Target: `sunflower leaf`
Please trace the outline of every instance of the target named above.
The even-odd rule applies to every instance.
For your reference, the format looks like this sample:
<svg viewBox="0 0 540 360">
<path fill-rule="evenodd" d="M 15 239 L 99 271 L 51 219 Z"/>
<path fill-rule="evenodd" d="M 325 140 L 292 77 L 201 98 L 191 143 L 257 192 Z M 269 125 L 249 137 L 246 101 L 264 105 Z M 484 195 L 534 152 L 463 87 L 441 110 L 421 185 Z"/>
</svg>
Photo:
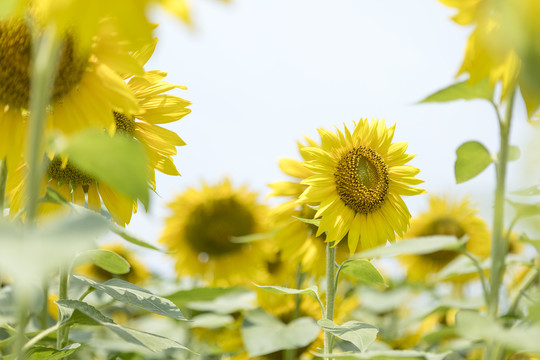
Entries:
<svg viewBox="0 0 540 360">
<path fill-rule="evenodd" d="M 493 160 L 489 152 L 480 142 L 474 141 L 470 141 L 463 144 L 456 150 L 457 158 L 455 164 L 455 173 L 456 183 L 459 184 L 467 181 L 477 176 L 493 162 Z"/>
<path fill-rule="evenodd" d="M 98 326 L 102 326 L 110 330 L 123 339 L 128 342 L 142 346 L 154 352 L 160 352 L 171 348 L 182 349 L 191 351 L 186 347 L 175 341 L 161 336 L 124 327 L 117 324 L 111 319 L 104 315 L 94 307 L 84 302 L 75 300 L 58 300 L 57 303 L 63 319 L 70 324 L 77 324 Z"/>
<path fill-rule="evenodd" d="M 384 278 L 371 262 L 369 260 L 361 259 L 355 260 L 348 260 L 344 262 L 341 266 L 341 272 L 348 275 L 353 277 L 362 283 L 366 285 L 377 286 L 388 286 L 385 282 Z"/>
<path fill-rule="evenodd" d="M 243 288 L 235 287 L 204 287 L 202 288 L 194 288 L 186 290 L 180 290 L 173 293 L 164 297 L 170 300 L 179 307 L 185 307 L 188 303 L 192 302 L 203 301 L 210 301 L 215 299 L 218 297 L 226 294 L 240 291 Z"/>
<path fill-rule="evenodd" d="M 424 99 L 419 103 L 438 102 L 446 102 L 458 100 L 462 100 L 484 99 L 490 101 L 493 99 L 493 88 L 490 84 L 487 78 L 475 84 L 470 84 L 467 80 L 449 86 L 434 93 Z"/>
<path fill-rule="evenodd" d="M 30 348 L 30 349 L 25 355 L 24 360 L 53 360 L 62 359 L 75 352 L 79 348 L 81 344 L 77 343 L 73 343 L 59 350 L 53 348 L 40 346 Z"/>
<path fill-rule="evenodd" d="M 306 295 L 310 296 L 314 298 L 318 301 L 322 308 L 322 303 L 319 296 L 317 286 L 312 286 L 305 289 L 295 289 L 278 286 L 262 286 L 255 284 L 254 285 L 266 291 L 279 294 L 297 295 L 301 294 L 302 295 Z"/>
<path fill-rule="evenodd" d="M 508 202 L 514 209 L 516 213 L 515 216 L 517 218 L 521 218 L 540 215 L 540 203 L 533 204 L 523 203 L 519 203 L 508 200 Z"/>
<path fill-rule="evenodd" d="M 367 349 L 368 346 L 374 342 L 377 336 L 378 328 L 372 325 L 356 321 L 349 321 L 342 325 L 336 325 L 333 321 L 326 319 L 322 319 L 318 321 L 318 325 L 325 331 L 339 338 L 350 342 L 363 352 Z"/>
<path fill-rule="evenodd" d="M 530 187 L 523 189 L 517 190 L 512 192 L 513 195 L 524 196 L 533 196 L 540 195 L 540 184 L 536 185 L 534 185 Z"/>
<path fill-rule="evenodd" d="M 129 272 L 131 267 L 127 260 L 118 254 L 112 251 L 103 249 L 95 249 L 86 251 L 80 254 L 77 259 L 77 263 L 91 262 L 102 269 L 112 274 L 120 275 L 125 274 Z"/>
<path fill-rule="evenodd" d="M 139 199 L 147 209 L 149 201 L 149 175 L 147 167 L 147 157 L 146 152 L 142 144 L 127 136 L 117 135 L 112 137 L 101 131 L 95 130 L 86 130 L 69 137 L 64 147 L 57 149 L 60 153 L 69 157 L 69 161 L 82 171 L 104 182 L 131 199 Z"/>
<path fill-rule="evenodd" d="M 292 216 L 292 217 L 297 219 L 307 224 L 314 225 L 318 227 L 319 227 L 321 219 L 310 219 L 302 218 L 294 216 Z"/>
<path fill-rule="evenodd" d="M 104 283 L 98 283 L 81 276 L 74 275 L 74 278 L 99 291 L 104 292 L 118 301 L 132 305 L 154 313 L 169 317 L 178 320 L 186 320 L 179 308 L 175 305 L 171 301 L 153 294 L 147 290 L 120 279 L 113 279 L 109 280 Z"/>
<path fill-rule="evenodd" d="M 410 350 L 383 350 L 381 351 L 370 351 L 363 353 L 358 352 L 352 353 L 328 354 L 314 354 L 319 357 L 326 358 L 330 357 L 345 360 L 365 359 L 366 360 L 393 360 L 397 359 L 406 360 L 444 360 L 452 352 L 447 352 L 439 354 Z"/>
<path fill-rule="evenodd" d="M 302 317 L 285 324 L 275 316 L 271 315 L 260 309 L 256 309 L 246 313 L 243 322 L 241 332 L 243 342 L 250 357 L 260 356 L 287 349 L 297 349 L 308 345 L 316 339 L 320 331 L 315 320 L 309 317 Z"/>
<path fill-rule="evenodd" d="M 130 234 L 122 227 L 116 224 L 111 222 L 111 231 L 121 237 L 125 240 L 133 244 L 146 248 L 154 250 L 165 253 L 166 251 L 159 248 L 149 243 L 139 239 L 135 237 Z"/>
</svg>

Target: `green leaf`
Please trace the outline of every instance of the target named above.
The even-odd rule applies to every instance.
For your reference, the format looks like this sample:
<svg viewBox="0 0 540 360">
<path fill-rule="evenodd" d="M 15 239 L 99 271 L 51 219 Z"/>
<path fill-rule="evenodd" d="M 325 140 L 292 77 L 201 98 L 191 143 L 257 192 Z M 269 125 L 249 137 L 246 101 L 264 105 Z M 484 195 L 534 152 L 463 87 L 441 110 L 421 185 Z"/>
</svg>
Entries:
<svg viewBox="0 0 540 360">
<path fill-rule="evenodd" d="M 540 351 L 540 344 L 537 340 L 540 339 L 540 327 L 538 324 L 534 325 L 522 324 L 512 327 L 512 329 L 507 329 L 486 316 L 481 314 L 476 311 L 462 310 L 456 316 L 456 331 L 463 337 L 472 340 L 478 340 L 498 342 L 508 349 L 527 352 L 536 352 Z"/>
<path fill-rule="evenodd" d="M 276 232 L 271 232 L 269 233 L 263 233 L 253 234 L 241 236 L 232 236 L 230 240 L 233 243 L 247 243 L 270 239 L 274 236 Z"/>
<path fill-rule="evenodd" d="M 517 146 L 510 145 L 509 149 L 508 160 L 509 161 L 514 161 L 519 159 L 521 155 L 521 152 L 519 147 Z"/>
<path fill-rule="evenodd" d="M 203 313 L 192 318 L 191 328 L 195 328 L 199 327 L 202 328 L 213 329 L 217 329 L 222 328 L 234 322 L 234 317 L 230 315 L 226 314 Z"/>
<path fill-rule="evenodd" d="M 276 317 L 267 313 L 260 309 L 247 312 L 243 321 L 241 332 L 243 342 L 250 357 L 256 357 L 282 350 L 289 349 L 297 349 L 308 345 L 316 339 L 320 331 L 314 319 L 307 317 L 298 318 L 286 325 Z"/>
<path fill-rule="evenodd" d="M 45 195 L 38 201 L 43 202 L 54 203 L 72 208 L 73 204 L 72 203 L 67 201 L 58 191 L 49 186 L 46 186 Z"/>
<path fill-rule="evenodd" d="M 57 303 L 63 319 L 67 319 L 66 322 L 70 324 L 97 325 L 103 326 L 112 331 L 127 342 L 142 346 L 154 352 L 160 352 L 170 348 L 189 350 L 189 349 L 177 342 L 161 336 L 140 331 L 123 327 L 117 324 L 111 319 L 105 316 L 94 307 L 84 302 L 73 300 L 58 300 Z"/>
<path fill-rule="evenodd" d="M 52 348 L 37 346 L 39 347 L 32 347 L 25 355 L 25 360 L 53 360 L 62 359 L 75 352 L 79 348 L 81 344 L 77 343 L 73 343 L 65 347 L 60 350 L 57 350 Z"/>
<path fill-rule="evenodd" d="M 318 321 L 319 326 L 325 331 L 339 338 L 353 343 L 360 351 L 364 352 L 370 344 L 372 344 L 376 339 L 378 331 L 378 328 L 372 325 L 356 321 L 350 321 L 340 326 L 336 324 L 332 321 L 327 319 L 322 319 Z"/>
<path fill-rule="evenodd" d="M 130 137 L 117 134 L 112 137 L 102 131 L 96 130 L 86 130 L 75 134 L 67 139 L 67 143 L 63 149 L 58 149 L 60 153 L 69 157 L 69 161 L 82 171 L 102 181 L 132 199 L 140 199 L 144 206 L 148 208 L 149 198 L 149 189 L 148 185 L 149 177 L 146 152 L 142 144 Z"/>
<path fill-rule="evenodd" d="M 180 290 L 173 293 L 164 297 L 172 301 L 175 305 L 179 307 L 183 307 L 190 302 L 203 301 L 208 301 L 213 300 L 218 297 L 232 292 L 237 292 L 243 289 L 242 288 L 236 287 L 206 287 L 202 288 L 195 288 L 187 290 Z"/>
<path fill-rule="evenodd" d="M 106 271 L 110 273 L 119 275 L 128 273 L 130 270 L 130 265 L 123 257 L 116 253 L 112 251 L 103 249 L 95 249 L 93 250 L 89 250 L 82 253 L 78 256 L 77 262 L 85 262 L 89 261 Z"/>
<path fill-rule="evenodd" d="M 255 284 L 254 285 L 266 291 L 279 294 L 298 295 L 296 294 L 306 295 L 310 296 L 314 298 L 322 305 L 318 292 L 317 286 L 312 286 L 305 289 L 295 289 L 278 286 L 262 286 Z"/>
<path fill-rule="evenodd" d="M 509 204 L 513 207 L 516 212 L 516 218 L 521 218 L 540 215 L 540 203 L 532 204 L 523 203 L 519 203 L 508 200 L 507 200 Z"/>
<path fill-rule="evenodd" d="M 330 354 L 326 355 L 322 354 L 315 354 L 320 357 L 326 358 L 330 357 L 345 360 L 363 359 L 376 360 L 392 360 L 396 359 L 405 360 L 444 360 L 451 352 L 447 352 L 440 354 L 409 350 L 383 350 L 381 351 L 371 351 L 363 353 L 352 353 Z"/>
<path fill-rule="evenodd" d="M 123 238 L 125 240 L 133 244 L 146 248 L 159 251 L 165 253 L 166 251 L 159 248 L 151 244 L 137 238 L 130 234 L 122 227 L 114 223 L 111 223 L 111 231 Z"/>
<path fill-rule="evenodd" d="M 470 84 L 467 80 L 462 82 L 456 83 L 436 92 L 422 100 L 420 103 L 435 102 L 446 102 L 464 99 L 462 100 L 484 99 L 490 101 L 493 99 L 493 89 L 487 78 L 475 84 Z"/>
<path fill-rule="evenodd" d="M 468 238 L 464 237 L 458 240 L 455 236 L 445 235 L 437 235 L 433 236 L 427 236 L 410 239 L 401 240 L 388 246 L 384 245 L 363 251 L 354 255 L 354 259 L 363 258 L 371 258 L 385 256 L 394 256 L 404 254 L 415 254 L 420 255 L 435 252 L 441 250 L 456 250 L 463 246 L 466 242 Z"/>
<path fill-rule="evenodd" d="M 535 185 L 524 189 L 522 189 L 515 191 L 512 192 L 513 195 L 526 196 L 531 196 L 540 195 L 540 183 L 539 185 Z"/>
<path fill-rule="evenodd" d="M 456 183 L 459 184 L 469 180 L 481 173 L 485 168 L 493 162 L 493 160 L 489 152 L 480 142 L 474 141 L 470 141 L 463 144 L 456 150 L 457 158 L 455 164 L 455 173 Z"/>
<path fill-rule="evenodd" d="M 387 286 L 382 275 L 380 273 L 373 265 L 370 261 L 363 259 L 356 260 L 348 260 L 344 262 L 341 266 L 341 272 L 353 277 L 363 284 L 374 286 Z"/>
<path fill-rule="evenodd" d="M 256 296 L 254 292 L 244 290 L 226 294 L 209 301 L 192 301 L 186 304 L 188 308 L 199 311 L 207 311 L 222 314 L 229 314 L 245 310 L 250 310 L 255 308 Z"/>
<path fill-rule="evenodd" d="M 113 279 L 109 280 L 104 283 L 99 283 L 81 276 L 74 275 L 74 277 L 97 290 L 104 292 L 118 301 L 135 306 L 150 312 L 166 316 L 178 320 L 186 320 L 178 307 L 169 300 L 158 296 L 145 289 L 120 279 Z"/>
<path fill-rule="evenodd" d="M 307 224 L 313 225 L 319 227 L 321 219 L 310 219 L 302 218 L 294 216 L 292 216 L 292 217 L 297 219 Z"/>
</svg>

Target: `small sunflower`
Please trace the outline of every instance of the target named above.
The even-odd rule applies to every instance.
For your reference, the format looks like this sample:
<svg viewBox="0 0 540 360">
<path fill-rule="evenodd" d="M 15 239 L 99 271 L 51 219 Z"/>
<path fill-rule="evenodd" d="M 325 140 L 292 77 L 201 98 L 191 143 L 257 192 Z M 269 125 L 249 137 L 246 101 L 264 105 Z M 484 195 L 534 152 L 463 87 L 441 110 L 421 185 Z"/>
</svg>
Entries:
<svg viewBox="0 0 540 360">
<path fill-rule="evenodd" d="M 133 284 L 140 284 L 147 280 L 151 275 L 148 269 L 139 258 L 134 251 L 131 250 L 120 243 L 112 243 L 99 246 L 100 249 L 112 251 L 121 256 L 130 264 L 130 269 L 128 273 L 120 275 L 115 275 L 92 263 L 81 265 L 74 270 L 78 273 L 100 281 L 106 281 L 115 278 L 119 278 Z"/>
<path fill-rule="evenodd" d="M 172 252 L 176 262 L 175 268 L 178 276 L 197 275 L 210 284 L 223 285 L 232 285 L 245 284 L 260 276 L 260 272 L 264 271 L 268 255 L 263 244 L 259 241 L 248 243 L 235 243 L 230 240 L 234 237 L 267 232 L 266 223 L 268 208 L 257 201 L 257 194 L 249 191 L 245 186 L 234 189 L 229 180 L 226 179 L 214 186 L 203 184 L 201 189 L 189 188 L 168 205 L 173 214 L 165 220 L 165 226 L 160 241 Z"/>
<path fill-rule="evenodd" d="M 175 133 L 158 125 L 177 121 L 192 111 L 186 107 L 191 103 L 179 97 L 163 93 L 172 89 L 185 87 L 168 83 L 163 80 L 167 73 L 160 71 L 149 71 L 140 76 L 133 76 L 129 81 L 128 85 L 137 100 L 141 111 L 131 115 L 118 112 L 112 112 L 114 122 L 113 129 L 123 135 L 132 136 L 144 145 L 148 158 L 148 168 L 150 176 L 150 184 L 155 191 L 155 170 L 174 176 L 180 175 L 173 162 L 172 156 L 176 154 L 176 146 L 186 145 L 184 141 Z M 101 199 L 115 221 L 122 226 L 129 224 L 132 215 L 137 209 L 137 202 L 125 196 L 109 186 L 78 169 L 61 157 L 53 157 L 49 162 L 46 176 L 42 183 L 42 194 L 45 190 L 45 186 L 50 186 L 61 194 L 67 200 L 84 207 L 86 197 L 89 208 L 99 212 L 101 208 Z M 11 213 L 16 214 L 24 204 L 24 187 L 25 165 L 21 164 L 8 179 L 7 190 L 11 198 Z M 59 206 L 52 204 L 41 204 L 39 213 L 48 213 L 57 211 Z M 153 51 L 153 47 L 148 49 L 144 57 L 148 58 Z"/>
<path fill-rule="evenodd" d="M 273 209 L 271 216 L 277 229 L 275 240 L 280 249 L 283 260 L 294 264 L 301 264 L 302 271 L 319 276 L 325 276 L 325 263 L 319 260 L 325 257 L 326 247 L 325 241 L 326 234 L 316 237 L 317 227 L 299 220 L 296 218 L 307 219 L 313 219 L 316 212 L 306 204 L 299 204 L 295 202 L 308 186 L 299 182 L 315 173 L 304 167 L 301 162 L 293 159 L 280 159 L 279 166 L 284 173 L 295 178 L 295 181 L 285 181 L 273 183 L 269 185 L 274 191 L 268 196 L 286 197 L 291 199 Z M 345 246 L 337 246 L 336 260 L 340 263 L 347 259 L 349 254 Z M 313 140 L 306 138 L 308 146 L 318 146 Z M 298 142 L 299 151 L 306 146 Z M 310 159 L 302 153 L 304 162 Z"/>
<path fill-rule="evenodd" d="M 326 242 L 339 243 L 347 234 L 349 249 L 352 254 L 357 249 L 368 249 L 395 240 L 396 233 L 400 237 L 407 229 L 411 215 L 400 195 L 419 195 L 425 190 L 409 187 L 424 182 L 414 177 L 419 173 L 419 169 L 406 165 L 414 156 L 405 154 L 407 143 L 392 143 L 395 125 L 387 129 L 384 120 L 372 120 L 370 124 L 367 119 L 362 119 L 356 124 L 352 134 L 345 125 L 343 132 L 338 129 L 335 134 L 323 129 L 318 129 L 322 141 L 320 146 L 305 147 L 301 149 L 302 156 L 310 158 L 303 165 L 314 173 L 300 183 L 309 185 L 299 198 L 299 203 L 319 206 L 314 218 L 321 218 L 316 237 L 326 232 Z"/>
<path fill-rule="evenodd" d="M 443 197 L 431 196 L 429 200 L 429 210 L 411 221 L 411 226 L 404 239 L 424 236 L 441 235 L 453 235 L 460 238 L 466 235 L 470 238 L 465 246 L 471 253 L 481 258 L 489 256 L 491 245 L 490 233 L 487 225 L 481 218 L 476 215 L 477 210 L 472 207 L 466 198 L 454 204 Z M 417 255 L 399 255 L 399 260 L 406 267 L 407 278 L 413 281 L 424 281 L 428 276 L 438 272 L 458 256 L 460 252 L 449 250 L 442 250 L 432 253 Z"/>
</svg>

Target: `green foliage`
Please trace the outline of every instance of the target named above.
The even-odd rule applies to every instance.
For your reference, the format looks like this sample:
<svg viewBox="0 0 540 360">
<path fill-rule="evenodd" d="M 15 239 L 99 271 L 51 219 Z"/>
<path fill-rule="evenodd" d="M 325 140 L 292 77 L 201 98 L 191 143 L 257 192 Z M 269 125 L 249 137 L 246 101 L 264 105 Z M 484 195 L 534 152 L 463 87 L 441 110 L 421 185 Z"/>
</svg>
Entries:
<svg viewBox="0 0 540 360">
<path fill-rule="evenodd" d="M 448 356 L 448 352 L 441 354 L 432 353 L 410 350 L 389 350 L 385 351 L 371 351 L 363 353 L 348 353 L 327 355 L 319 354 L 317 355 L 325 358 L 330 357 L 345 360 L 364 359 L 369 360 L 391 360 L 395 359 L 408 360 L 444 360 Z"/>
<path fill-rule="evenodd" d="M 436 102 L 446 102 L 458 100 L 465 100 L 482 99 L 490 101 L 493 99 L 493 88 L 490 84 L 487 78 L 482 81 L 472 84 L 467 80 L 449 86 L 432 94 L 421 101 L 421 103 Z"/>
<path fill-rule="evenodd" d="M 234 287 L 203 287 L 199 288 L 195 288 L 187 290 L 180 290 L 173 293 L 169 295 L 163 297 L 171 301 L 180 308 L 185 307 L 188 303 L 192 302 L 209 301 L 216 299 L 217 297 L 242 290 L 242 288 Z"/>
<path fill-rule="evenodd" d="M 523 189 L 517 190 L 512 192 L 513 195 L 526 196 L 531 196 L 540 195 L 540 184 L 538 184 Z"/>
<path fill-rule="evenodd" d="M 260 309 L 256 309 L 246 313 L 244 319 L 241 331 L 243 341 L 250 357 L 260 356 L 287 349 L 295 349 L 306 346 L 315 340 L 319 334 L 320 330 L 316 322 L 312 318 L 306 317 L 297 318 L 289 323 L 285 324 L 275 317 L 267 313 Z"/>
<path fill-rule="evenodd" d="M 130 270 L 130 265 L 123 257 L 116 253 L 112 251 L 103 249 L 95 249 L 91 250 L 88 250 L 80 254 L 77 259 L 77 262 L 84 262 L 89 261 L 110 273 L 119 275 L 128 273 Z"/>
<path fill-rule="evenodd" d="M 73 300 L 58 300 L 57 303 L 63 319 L 66 319 L 65 322 L 71 325 L 76 324 L 102 326 L 110 330 L 127 342 L 142 346 L 154 352 L 158 352 L 172 348 L 188 350 L 186 347 L 173 340 L 161 336 L 127 328 L 117 324 L 111 319 L 105 316 L 94 307 L 84 302 Z"/>
<path fill-rule="evenodd" d="M 135 237 L 127 232 L 124 228 L 117 225 L 113 223 L 111 223 L 111 231 L 123 238 L 125 240 L 133 244 L 137 245 L 141 247 L 150 249 L 162 252 L 166 252 L 165 251 L 149 243 Z"/>
<path fill-rule="evenodd" d="M 68 138 L 65 147 L 58 149 L 60 153 L 69 157 L 69 161 L 73 163 L 77 168 L 109 185 L 132 199 L 139 199 L 147 209 L 149 202 L 149 190 L 148 185 L 149 177 L 146 152 L 142 144 L 129 137 L 118 134 L 112 137 L 101 131 L 93 130 L 87 130 L 78 133 Z M 119 171 L 119 165 L 121 165 L 121 171 Z"/>
<path fill-rule="evenodd" d="M 192 301 L 186 304 L 188 308 L 199 311 L 208 311 L 220 314 L 229 314 L 244 310 L 249 310 L 255 308 L 254 302 L 256 297 L 254 293 L 246 290 L 239 291 L 228 293 L 217 297 L 211 300 L 203 301 Z"/>
<path fill-rule="evenodd" d="M 520 203 L 508 200 L 508 202 L 514 209 L 516 213 L 515 212 L 515 217 L 519 219 L 519 218 L 523 218 L 528 217 L 540 215 L 540 203 L 531 204 L 527 203 Z"/>
<path fill-rule="evenodd" d="M 200 327 L 210 329 L 217 329 L 222 328 L 233 323 L 234 321 L 234 317 L 230 315 L 226 314 L 204 313 L 192 318 L 191 328 L 192 326 L 193 328 Z"/>
<path fill-rule="evenodd" d="M 378 332 L 378 328 L 372 325 L 371 325 L 357 321 L 351 321 L 347 322 L 342 325 L 336 325 L 333 321 L 326 319 L 322 319 L 318 321 L 319 326 L 325 331 L 339 338 L 350 342 L 356 346 L 360 351 L 364 352 L 368 347 L 371 344 L 375 341 Z"/>
<path fill-rule="evenodd" d="M 178 320 L 186 320 L 178 307 L 169 300 L 158 296 L 145 289 L 132 284 L 123 280 L 114 278 L 103 283 L 99 283 L 81 276 L 74 275 L 75 278 L 99 291 L 101 291 L 121 302 L 135 306 L 148 311 Z"/>
<path fill-rule="evenodd" d="M 310 219 L 302 218 L 294 216 L 292 217 L 295 218 L 307 224 L 312 225 L 319 227 L 321 219 Z"/>
<path fill-rule="evenodd" d="M 25 360 L 55 360 L 62 359 L 70 355 L 76 351 L 82 344 L 77 343 L 73 343 L 59 350 L 52 349 L 47 347 L 35 347 L 31 348 L 27 354 L 25 354 Z"/>
<path fill-rule="evenodd" d="M 383 277 L 377 269 L 373 265 L 370 261 L 363 259 L 356 260 L 348 260 L 344 262 L 341 266 L 341 272 L 348 275 L 353 277 L 363 284 L 367 285 L 376 286 L 387 286 Z"/>
<path fill-rule="evenodd" d="M 353 258 L 368 258 L 392 256 L 403 254 L 418 254 L 416 255 L 431 253 L 442 250 L 456 250 L 463 246 L 467 239 L 466 238 L 458 239 L 454 236 L 446 235 L 437 235 L 433 236 L 427 236 L 410 239 L 407 239 L 394 243 L 389 246 L 384 245 L 363 251 L 354 255 Z"/>
<path fill-rule="evenodd" d="M 319 296 L 317 286 L 312 286 L 305 289 L 296 289 L 288 288 L 280 286 L 262 286 L 255 284 L 258 287 L 266 291 L 279 294 L 298 295 L 307 295 L 312 297 L 318 301 L 322 309 L 322 303 Z"/>
<path fill-rule="evenodd" d="M 455 173 L 456 183 L 459 184 L 469 180 L 481 173 L 485 168 L 493 162 L 493 160 L 488 150 L 480 143 L 476 141 L 470 141 L 463 144 L 456 150 L 457 158 L 455 164 Z"/>
</svg>

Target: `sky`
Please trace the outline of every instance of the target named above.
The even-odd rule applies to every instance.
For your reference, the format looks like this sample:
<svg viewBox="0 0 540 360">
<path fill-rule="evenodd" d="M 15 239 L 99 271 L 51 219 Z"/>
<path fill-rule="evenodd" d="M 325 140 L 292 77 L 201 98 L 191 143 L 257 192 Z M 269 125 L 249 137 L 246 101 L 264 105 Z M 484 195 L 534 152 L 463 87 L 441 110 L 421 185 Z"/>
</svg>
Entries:
<svg viewBox="0 0 540 360">
<path fill-rule="evenodd" d="M 193 28 L 189 28 L 172 16 L 160 10 L 152 11 L 151 18 L 160 24 L 156 32 L 159 42 L 155 53 L 146 70 L 158 69 L 168 72 L 166 81 L 188 86 L 188 90 L 179 90 L 173 93 L 192 102 L 192 113 L 167 127 L 178 133 L 188 145 L 180 148 L 174 161 L 182 177 L 157 176 L 157 190 L 148 213 L 141 209 L 128 227 L 128 231 L 151 243 L 157 244 L 168 210 L 166 204 L 188 187 L 198 187 L 202 180 L 212 184 L 227 176 L 237 185 L 244 184 L 261 194 L 262 202 L 269 193 L 268 183 L 288 179 L 278 168 L 278 160 L 285 157 L 299 159 L 296 143 L 306 136 L 316 138 L 316 129 L 350 126 L 360 118 L 384 118 L 388 125 L 396 123 L 395 141 L 409 142 L 409 153 L 418 154 L 410 164 L 420 169 L 419 178 L 425 180 L 423 187 L 431 194 L 444 194 L 457 200 L 466 195 L 478 204 L 481 214 L 488 219 L 491 213 L 494 172 L 493 165 L 476 178 L 464 184 L 456 185 L 454 175 L 455 149 L 465 141 L 479 140 L 493 153 L 498 150 L 498 128 L 494 112 L 489 103 L 481 100 L 431 104 L 417 104 L 426 96 L 455 82 L 468 36 L 472 29 L 456 25 L 449 19 L 455 11 L 434 0 L 325 0 L 232 0 L 228 3 L 211 0 L 200 0 L 192 4 Z M 524 144 L 531 127 L 526 123 L 522 104 L 518 101 L 511 143 Z M 144 255 L 154 270 L 171 275 L 172 262 L 159 254 L 144 251 Z M 413 215 L 426 210 L 428 195 L 404 198 Z M 521 181 L 522 167 L 519 163 L 510 165 L 510 186 Z"/>
</svg>

